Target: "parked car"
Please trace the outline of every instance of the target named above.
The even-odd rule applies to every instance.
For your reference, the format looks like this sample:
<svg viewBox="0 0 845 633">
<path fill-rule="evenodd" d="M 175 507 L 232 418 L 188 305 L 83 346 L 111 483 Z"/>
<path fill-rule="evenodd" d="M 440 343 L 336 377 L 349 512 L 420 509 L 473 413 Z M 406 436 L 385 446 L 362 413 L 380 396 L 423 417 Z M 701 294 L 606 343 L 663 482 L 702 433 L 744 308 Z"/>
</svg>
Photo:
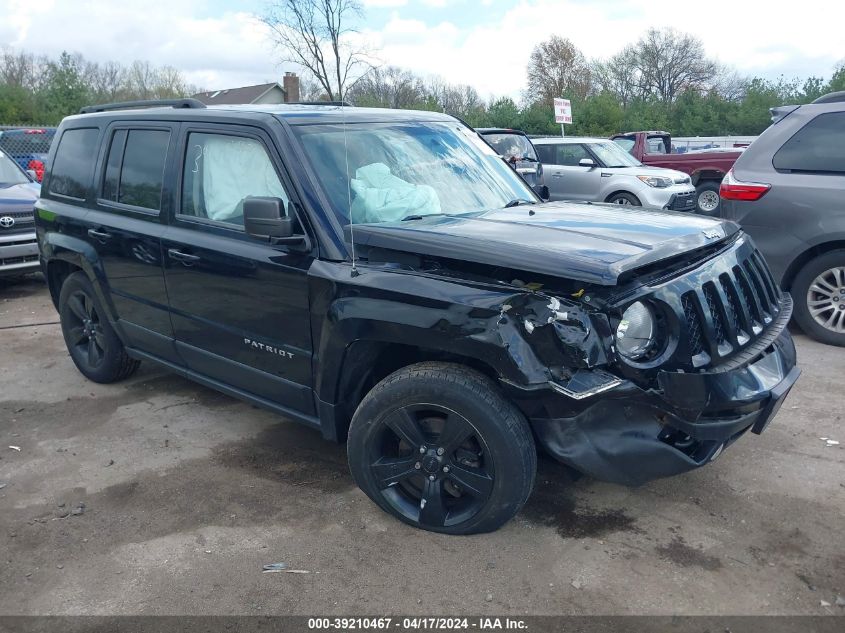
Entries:
<svg viewBox="0 0 845 633">
<path fill-rule="evenodd" d="M 695 207 L 697 212 L 709 215 L 717 215 L 719 208 L 719 186 L 724 176 L 741 154 L 744 148 L 731 148 L 714 151 L 700 151 L 677 154 L 672 152 L 672 136 L 666 132 L 658 131 L 642 131 L 619 134 L 612 137 L 613 141 L 645 165 L 674 169 L 690 175 L 692 183 L 696 189 Z"/>
<path fill-rule="evenodd" d="M 41 182 L 44 171 L 44 162 L 48 154 L 50 146 L 55 134 L 55 128 L 31 128 L 29 129 L 10 129 L 0 130 L 0 149 L 10 157 L 23 169 L 30 173 L 37 182 Z"/>
<path fill-rule="evenodd" d="M 523 131 L 503 128 L 477 128 L 476 130 L 533 188 L 544 184 L 543 166 L 530 139 Z"/>
<path fill-rule="evenodd" d="M 16 276 L 39 270 L 38 248 L 34 225 L 34 204 L 38 197 L 40 188 L 13 160 L 0 151 L 0 277 Z"/>
<path fill-rule="evenodd" d="M 845 196 L 845 92 L 824 96 L 812 104 L 773 108 L 773 123 L 741 156 L 723 180 L 721 216 L 738 222 L 755 240 L 781 286 L 795 297 L 795 320 L 809 336 L 826 343 L 845 346 Z"/>
<path fill-rule="evenodd" d="M 330 440 L 345 441 L 354 482 L 383 510 L 416 527 L 452 534 L 492 531 L 515 515 L 531 493 L 537 461 L 535 442 L 566 464 L 599 478 L 631 485 L 707 465 L 745 432 L 763 432 L 799 375 L 788 328 L 792 302 L 776 285 L 750 239 L 734 223 L 697 216 L 583 203 L 545 203 L 471 128 L 441 113 L 309 105 L 206 107 L 194 100 L 151 102 L 143 109 L 119 105 L 91 107 L 62 121 L 37 204 L 37 227 L 42 263 L 71 358 L 83 375 L 104 384 L 128 377 L 144 360 L 311 426 Z"/>
<path fill-rule="evenodd" d="M 644 166 L 612 141 L 605 139 L 569 137 L 533 139 L 540 160 L 545 166 L 545 177 L 551 200 L 581 200 L 658 208 L 681 211 L 690 211 L 694 209 L 695 190 L 688 175 L 677 171 Z"/>
</svg>

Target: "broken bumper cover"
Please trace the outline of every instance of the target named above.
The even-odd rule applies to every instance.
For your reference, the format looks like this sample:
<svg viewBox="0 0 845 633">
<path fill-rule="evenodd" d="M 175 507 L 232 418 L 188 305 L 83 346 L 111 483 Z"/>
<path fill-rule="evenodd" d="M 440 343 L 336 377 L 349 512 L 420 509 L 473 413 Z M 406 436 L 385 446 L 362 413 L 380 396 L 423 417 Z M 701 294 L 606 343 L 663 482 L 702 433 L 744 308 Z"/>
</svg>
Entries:
<svg viewBox="0 0 845 633">
<path fill-rule="evenodd" d="M 607 389 L 593 387 L 591 395 L 578 399 L 547 389 L 539 399 L 536 393 L 525 405 L 539 444 L 558 460 L 598 479 L 629 485 L 638 485 L 653 479 L 683 473 L 712 461 L 729 445 L 749 430 L 760 434 L 776 414 L 801 371 L 795 366 L 795 348 L 788 330 L 784 329 L 770 347 L 749 364 L 729 371 L 694 373 L 659 372 L 659 390 L 643 390 L 631 382 L 618 380 Z M 583 375 L 580 381 L 589 383 L 590 377 Z"/>
</svg>

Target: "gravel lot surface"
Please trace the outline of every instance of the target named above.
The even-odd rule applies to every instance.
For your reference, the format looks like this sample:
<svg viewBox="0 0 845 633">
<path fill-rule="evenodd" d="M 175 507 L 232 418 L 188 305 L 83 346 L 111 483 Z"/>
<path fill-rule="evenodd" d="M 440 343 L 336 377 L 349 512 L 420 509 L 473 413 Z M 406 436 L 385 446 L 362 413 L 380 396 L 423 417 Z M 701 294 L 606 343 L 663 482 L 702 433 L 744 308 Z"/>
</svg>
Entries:
<svg viewBox="0 0 845 633">
<path fill-rule="evenodd" d="M 803 375 L 778 416 L 762 436 L 746 436 L 709 467 L 633 489 L 572 477 L 550 460 L 541 460 L 536 489 L 524 512 L 495 534 L 453 538 L 414 530 L 385 515 L 352 484 L 342 447 L 326 442 L 316 432 L 147 365 L 127 382 L 109 386 L 87 382 L 70 363 L 46 288 L 38 277 L 0 285 L 1 377 L 0 414 L 0 614 L 282 614 L 845 614 L 836 597 L 845 595 L 845 425 L 843 421 L 845 349 L 823 346 L 795 333 Z M 309 574 L 261 574 L 262 565 L 282 561 Z M 842 442 L 828 447 L 822 437 Z"/>
</svg>

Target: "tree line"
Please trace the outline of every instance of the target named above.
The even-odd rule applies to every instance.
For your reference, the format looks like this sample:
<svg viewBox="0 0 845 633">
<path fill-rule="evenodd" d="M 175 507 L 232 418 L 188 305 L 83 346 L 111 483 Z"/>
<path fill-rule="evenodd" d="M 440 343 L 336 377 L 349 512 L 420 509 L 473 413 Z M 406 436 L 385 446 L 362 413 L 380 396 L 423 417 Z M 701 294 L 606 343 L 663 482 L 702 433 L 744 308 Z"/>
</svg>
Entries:
<svg viewBox="0 0 845 633">
<path fill-rule="evenodd" d="M 507 96 L 486 102 L 470 87 L 445 85 L 442 81 L 421 78 L 408 70 L 389 66 L 372 69 L 350 87 L 348 94 L 355 105 L 438 110 L 459 116 L 475 127 L 501 127 L 521 129 L 531 134 L 560 134 L 560 126 L 554 122 L 552 104 L 555 96 L 571 99 L 574 122 L 566 127 L 569 135 L 607 136 L 625 130 L 664 129 L 678 136 L 758 135 L 770 124 L 769 108 L 781 105 L 809 103 L 825 93 L 845 89 L 845 62 L 841 62 L 828 80 L 815 75 L 804 80 L 779 78 L 744 77 L 706 57 L 700 39 L 669 29 L 651 29 L 638 41 L 607 60 L 588 60 L 569 40 L 556 36 L 534 47 L 526 71 L 526 88 L 519 102 Z"/>
<path fill-rule="evenodd" d="M 76 113 L 85 105 L 129 100 L 177 98 L 196 93 L 200 89 L 189 84 L 179 70 L 170 66 L 153 66 L 147 61 L 136 61 L 127 66 L 114 61 L 98 62 L 87 60 L 80 54 L 64 52 L 54 59 L 8 48 L 0 52 L 0 123 L 11 125 L 55 125 L 65 116 Z"/>
<path fill-rule="evenodd" d="M 359 106 L 434 110 L 460 117 L 474 127 L 502 127 L 522 129 L 531 134 L 560 134 L 560 128 L 553 120 L 552 100 L 557 96 L 572 100 L 574 124 L 567 126 L 567 134 L 604 136 L 624 130 L 665 129 L 678 136 L 757 135 L 770 124 L 769 107 L 806 103 L 829 91 L 845 90 L 845 60 L 832 69 L 831 77 L 814 76 L 804 79 L 745 77 L 707 57 L 700 38 L 668 28 L 648 30 L 642 37 L 607 59 L 589 59 L 569 40 L 558 35 L 535 45 L 530 55 L 521 98 L 502 97 L 485 100 L 470 84 L 452 84 L 437 77 L 423 77 L 407 69 L 380 64 L 375 53 L 358 39 L 354 26 L 364 13 L 356 0 L 275 0 L 261 17 L 282 63 L 295 64 L 302 71 L 301 96 L 304 100 L 348 100 Z M 89 61 L 79 54 L 63 52 L 56 60 L 6 48 L 0 56 L 0 124 L 53 124 L 87 104 L 126 100 L 182 97 L 199 92 L 177 68 L 136 61 L 126 67 L 118 63 Z"/>
</svg>

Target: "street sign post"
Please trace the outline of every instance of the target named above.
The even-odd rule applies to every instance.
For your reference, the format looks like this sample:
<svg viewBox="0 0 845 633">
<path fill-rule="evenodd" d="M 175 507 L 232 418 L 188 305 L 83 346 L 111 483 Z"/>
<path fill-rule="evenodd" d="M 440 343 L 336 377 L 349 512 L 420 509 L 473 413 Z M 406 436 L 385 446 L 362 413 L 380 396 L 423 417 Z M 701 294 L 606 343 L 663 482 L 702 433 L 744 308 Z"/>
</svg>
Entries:
<svg viewBox="0 0 845 633">
<path fill-rule="evenodd" d="M 554 98 L 554 106 L 555 122 L 560 123 L 562 136 L 565 136 L 564 124 L 572 124 L 572 113 L 570 100 L 561 98 Z"/>
</svg>

